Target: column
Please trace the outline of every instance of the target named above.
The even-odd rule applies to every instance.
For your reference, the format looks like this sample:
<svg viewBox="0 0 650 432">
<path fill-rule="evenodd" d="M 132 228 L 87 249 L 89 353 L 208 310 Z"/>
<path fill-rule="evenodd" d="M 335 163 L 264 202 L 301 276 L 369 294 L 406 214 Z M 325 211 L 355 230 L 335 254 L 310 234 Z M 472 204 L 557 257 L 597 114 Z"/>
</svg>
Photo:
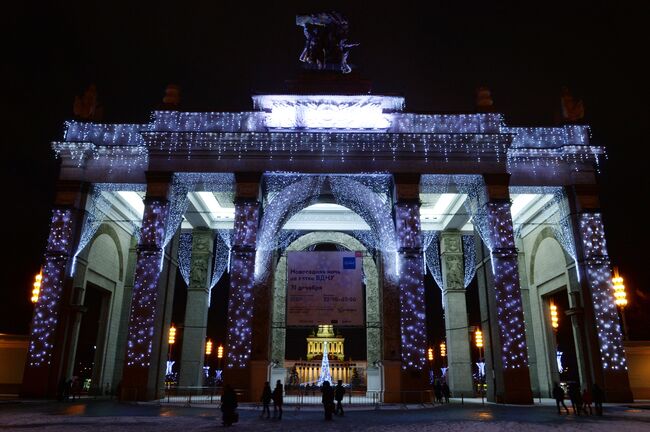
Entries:
<svg viewBox="0 0 650 432">
<path fill-rule="evenodd" d="M 423 371 L 425 365 L 426 337 L 426 318 L 425 313 L 424 276 L 419 209 L 420 205 L 419 196 L 419 175 L 395 175 L 397 201 L 395 205 L 395 218 L 398 254 L 400 307 L 401 357 L 402 364 L 401 385 L 401 390 L 416 390 L 422 388 L 426 383 Z"/>
<path fill-rule="evenodd" d="M 620 324 L 617 310 L 613 296 L 611 266 L 606 243 L 603 219 L 599 209 L 598 189 L 595 185 L 573 185 L 568 194 L 573 223 L 573 228 L 579 268 L 584 325 L 584 340 L 591 365 L 591 381 L 597 383 L 605 392 L 606 402 L 632 402 L 632 395 L 629 385 L 629 380 Z"/>
<path fill-rule="evenodd" d="M 171 173 L 147 172 L 147 189 L 140 241 L 138 246 L 131 307 L 129 318 L 127 341 L 127 349 L 122 381 L 121 396 L 122 400 L 150 400 L 158 397 L 159 383 L 158 371 L 161 351 L 167 347 L 167 341 L 164 337 L 168 328 L 162 325 L 163 313 L 167 300 L 167 284 L 161 282 L 164 254 L 163 245 L 170 203 L 168 199 L 172 177 Z"/>
<path fill-rule="evenodd" d="M 209 290 L 214 240 L 212 230 L 206 227 L 198 227 L 193 230 L 192 237 L 192 248 L 190 273 L 183 330 L 183 340 L 179 382 L 179 386 L 203 386 L 203 371 L 207 322 L 209 302 Z"/>
<path fill-rule="evenodd" d="M 226 370 L 226 380 L 236 387 L 243 388 L 251 388 L 251 394 L 260 395 L 267 372 L 267 360 L 263 360 L 256 365 L 255 371 L 264 376 L 251 376 L 251 357 L 253 349 L 254 310 L 257 311 L 254 291 L 256 242 L 260 210 L 260 204 L 257 200 L 260 175 L 236 175 L 237 189 L 235 207 L 234 232 L 231 255 L 230 290 L 228 306 L 228 324 Z M 257 336 L 267 341 L 271 323 L 267 322 L 255 327 L 255 332 L 264 333 Z M 249 386 L 259 386 L 259 391 L 255 388 Z M 267 304 L 265 314 L 269 313 Z"/>
<path fill-rule="evenodd" d="M 443 232 L 440 239 L 441 263 L 443 283 L 443 305 L 445 313 L 445 321 L 448 365 L 447 380 L 453 397 L 460 397 L 461 394 L 467 397 L 473 396 L 473 384 L 468 327 L 466 296 L 464 284 L 464 267 L 461 232 Z"/>
<path fill-rule="evenodd" d="M 50 228 L 43 260 L 43 274 L 39 298 L 35 306 L 31 324 L 31 331 L 21 393 L 25 397 L 46 397 L 55 395 L 59 380 L 66 377 L 61 375 L 66 369 L 64 364 L 69 328 L 72 324 L 72 317 L 66 306 L 72 302 L 72 279 L 69 275 L 72 255 L 79 239 L 88 190 L 88 184 L 77 181 L 59 181 L 50 223 Z"/>
<path fill-rule="evenodd" d="M 493 390 L 487 393 L 499 403 L 526 404 L 532 403 L 532 394 L 530 382 L 522 300 L 519 282 L 518 261 L 518 253 L 515 247 L 508 186 L 509 182 L 509 174 L 484 175 L 486 186 L 485 192 L 487 200 L 481 211 L 484 222 L 486 241 L 490 248 L 489 255 L 491 263 L 491 272 L 484 267 L 483 284 L 487 316 L 482 314 L 482 320 L 489 320 L 488 327 L 490 331 L 490 371 L 486 367 L 487 382 L 493 384 Z"/>
</svg>

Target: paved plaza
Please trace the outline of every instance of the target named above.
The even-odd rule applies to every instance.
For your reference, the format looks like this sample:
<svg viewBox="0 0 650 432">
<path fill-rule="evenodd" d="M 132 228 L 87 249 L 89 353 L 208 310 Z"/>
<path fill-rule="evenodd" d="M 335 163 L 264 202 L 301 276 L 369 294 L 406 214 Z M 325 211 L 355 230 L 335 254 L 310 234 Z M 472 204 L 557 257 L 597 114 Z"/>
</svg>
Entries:
<svg viewBox="0 0 650 432">
<path fill-rule="evenodd" d="M 321 411 L 316 407 L 297 409 L 287 406 L 282 421 L 259 419 L 260 410 L 253 406 L 243 404 L 240 410 L 240 422 L 230 430 L 271 431 L 380 431 L 542 431 L 556 430 L 579 431 L 650 431 L 650 404 L 607 406 L 604 417 L 589 416 L 557 415 L 554 407 L 546 405 L 528 406 L 509 406 L 453 403 L 424 408 L 413 406 L 386 406 L 379 410 L 354 408 L 350 407 L 344 417 L 337 417 L 331 422 L 325 422 Z M 165 406 L 137 404 L 123 404 L 112 401 L 52 402 L 28 402 L 8 401 L 0 403 L 0 430 L 35 431 L 151 431 L 204 431 L 222 428 L 220 412 L 215 406 L 202 407 Z"/>
</svg>

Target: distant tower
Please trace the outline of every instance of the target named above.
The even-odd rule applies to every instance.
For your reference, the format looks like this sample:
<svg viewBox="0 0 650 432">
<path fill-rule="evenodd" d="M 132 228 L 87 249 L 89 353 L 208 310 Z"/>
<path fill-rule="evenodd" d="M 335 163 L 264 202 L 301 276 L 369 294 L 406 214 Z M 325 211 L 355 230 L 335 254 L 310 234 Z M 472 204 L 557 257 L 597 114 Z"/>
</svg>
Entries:
<svg viewBox="0 0 650 432">
<path fill-rule="evenodd" d="M 318 386 L 322 386 L 325 381 L 329 381 L 332 385 L 333 381 L 330 371 L 328 356 L 328 343 L 324 343 L 323 357 L 321 367 L 320 375 L 318 379 Z"/>
</svg>

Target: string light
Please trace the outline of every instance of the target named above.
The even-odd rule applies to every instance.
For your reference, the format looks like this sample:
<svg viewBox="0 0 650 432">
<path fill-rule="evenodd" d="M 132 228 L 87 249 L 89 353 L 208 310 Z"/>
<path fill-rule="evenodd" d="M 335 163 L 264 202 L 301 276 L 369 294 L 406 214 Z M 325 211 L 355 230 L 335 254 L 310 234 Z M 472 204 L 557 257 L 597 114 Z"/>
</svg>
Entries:
<svg viewBox="0 0 650 432">
<path fill-rule="evenodd" d="M 150 200 L 145 202 L 145 207 L 142 225 L 140 243 L 138 250 L 130 315 L 127 340 L 127 366 L 149 367 L 153 341 L 155 313 L 158 294 L 158 282 L 162 265 L 163 253 L 163 243 L 165 235 L 167 216 L 169 206 L 167 200 Z"/>
<path fill-rule="evenodd" d="M 66 270 L 72 247 L 72 210 L 55 208 L 52 213 L 50 228 L 43 265 L 43 275 L 38 299 L 35 306 L 32 322 L 32 331 L 29 344 L 28 361 L 30 367 L 39 367 L 50 364 L 52 354 L 55 332 L 58 322 L 61 298 Z"/>
<path fill-rule="evenodd" d="M 251 354 L 252 338 L 252 323 L 254 302 L 253 293 L 255 262 L 255 249 L 259 220 L 259 202 L 240 201 L 235 204 L 235 216 L 233 240 L 233 248 L 231 262 L 231 289 L 228 304 L 228 333 L 227 338 L 228 354 L 226 368 L 243 368 L 247 366 Z"/>
<path fill-rule="evenodd" d="M 419 212 L 419 202 L 400 202 L 395 205 L 395 223 L 399 252 L 396 256 L 399 270 L 400 306 L 400 324 L 402 348 L 402 369 L 422 369 L 426 362 L 425 352 L 426 346 L 426 327 L 425 296 L 423 279 L 424 271 L 422 252 L 421 230 Z"/>
<path fill-rule="evenodd" d="M 219 345 L 217 349 L 217 357 L 218 359 L 222 359 L 223 357 L 223 353 L 224 349 L 223 345 Z"/>
<path fill-rule="evenodd" d="M 441 357 L 445 357 L 447 356 L 446 343 L 444 342 L 443 341 L 440 345 L 440 353 Z"/>
<path fill-rule="evenodd" d="M 606 243 L 602 215 L 598 213 L 583 213 L 578 216 L 579 230 L 585 256 L 586 276 L 592 295 L 592 301 L 595 314 L 596 327 L 602 364 L 604 369 L 617 370 L 627 370 L 624 348 L 622 341 L 622 333 L 614 300 L 610 264 Z"/>
<path fill-rule="evenodd" d="M 209 338 L 206 342 L 205 353 L 206 356 L 212 355 L 213 343 Z"/>
<path fill-rule="evenodd" d="M 428 348 L 427 353 L 427 358 L 430 362 L 434 360 L 434 352 L 433 348 Z"/>
</svg>

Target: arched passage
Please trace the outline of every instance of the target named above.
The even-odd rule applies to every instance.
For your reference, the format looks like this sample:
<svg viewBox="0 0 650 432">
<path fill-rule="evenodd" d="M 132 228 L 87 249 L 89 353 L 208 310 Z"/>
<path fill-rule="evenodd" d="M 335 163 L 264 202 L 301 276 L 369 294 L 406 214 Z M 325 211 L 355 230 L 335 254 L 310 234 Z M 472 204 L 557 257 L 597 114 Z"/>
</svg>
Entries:
<svg viewBox="0 0 650 432">
<path fill-rule="evenodd" d="M 340 232 L 324 231 L 320 232 L 311 232 L 300 237 L 290 244 L 280 258 L 276 269 L 273 286 L 273 301 L 271 347 L 272 359 L 282 366 L 285 358 L 286 345 L 286 285 L 287 279 L 286 258 L 286 251 L 302 251 L 313 245 L 321 243 L 333 243 L 352 251 L 363 251 L 363 265 L 366 288 L 366 318 L 367 360 L 368 365 L 372 365 L 381 359 L 381 326 L 379 294 L 379 277 L 376 264 L 365 246 L 355 238 L 347 234 Z"/>
</svg>

